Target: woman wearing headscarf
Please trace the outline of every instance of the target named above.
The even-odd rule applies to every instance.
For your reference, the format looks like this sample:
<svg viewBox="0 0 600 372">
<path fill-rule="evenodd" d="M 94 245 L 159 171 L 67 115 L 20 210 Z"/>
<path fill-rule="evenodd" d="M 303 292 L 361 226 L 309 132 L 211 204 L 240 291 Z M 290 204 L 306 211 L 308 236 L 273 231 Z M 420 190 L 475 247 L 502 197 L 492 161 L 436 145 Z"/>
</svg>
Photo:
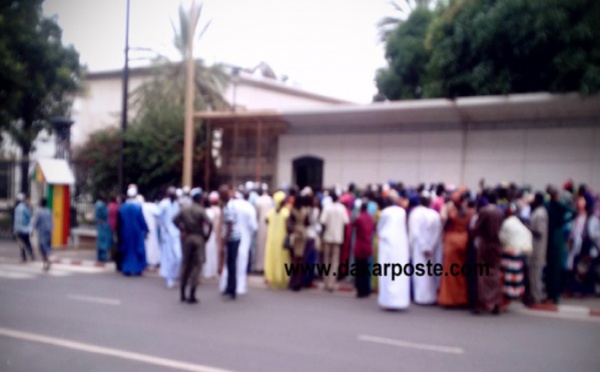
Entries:
<svg viewBox="0 0 600 372">
<path fill-rule="evenodd" d="M 97 202 L 95 204 L 95 218 L 97 230 L 97 260 L 100 262 L 106 262 L 109 258 L 109 251 L 112 245 L 112 232 L 108 220 L 108 210 L 105 201 L 104 194 L 101 193 L 98 198 Z"/>
<path fill-rule="evenodd" d="M 288 231 L 290 231 L 291 255 L 292 264 L 298 268 L 300 268 L 304 263 L 305 252 L 307 247 L 309 219 L 309 210 L 305 202 L 306 198 L 303 196 L 297 196 L 294 201 L 294 205 L 290 212 L 290 215 L 288 219 Z M 299 291 L 302 287 L 302 280 L 303 270 L 296 270 L 290 279 L 290 288 L 294 291 Z"/>
<path fill-rule="evenodd" d="M 475 211 L 467 209 L 466 203 L 465 188 L 461 187 L 452 194 L 451 200 L 446 207 L 446 214 L 447 218 L 444 229 L 443 246 L 443 266 L 447 272 L 460 270 L 465 265 L 467 256 L 468 234 L 468 226 Z M 448 307 L 464 306 L 468 304 L 467 286 L 466 277 L 463 275 L 444 275 L 441 280 L 438 298 L 438 304 Z"/>
<path fill-rule="evenodd" d="M 516 216 L 512 215 L 505 219 L 502 224 L 499 234 L 499 239 L 502 246 L 502 256 L 501 267 L 503 274 L 503 293 L 504 299 L 502 308 L 506 308 L 512 300 L 517 299 L 524 295 L 525 291 L 524 257 L 531 254 L 533 241 L 532 233 Z"/>
<path fill-rule="evenodd" d="M 283 289 L 287 288 L 289 282 L 289 278 L 286 273 L 285 266 L 290 264 L 290 256 L 288 252 L 284 247 L 284 243 L 287 232 L 287 220 L 290 214 L 289 210 L 284 204 L 287 195 L 282 191 L 278 191 L 273 196 L 275 204 L 275 208 L 268 213 L 266 221 L 268 225 L 265 258 L 265 277 L 270 287 L 278 289 Z"/>
</svg>

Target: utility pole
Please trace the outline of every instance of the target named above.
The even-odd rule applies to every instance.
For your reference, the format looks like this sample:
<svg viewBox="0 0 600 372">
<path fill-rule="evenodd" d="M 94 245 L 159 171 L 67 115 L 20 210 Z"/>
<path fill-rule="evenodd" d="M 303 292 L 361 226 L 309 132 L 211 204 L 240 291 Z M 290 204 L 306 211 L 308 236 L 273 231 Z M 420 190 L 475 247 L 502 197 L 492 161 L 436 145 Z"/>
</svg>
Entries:
<svg viewBox="0 0 600 372">
<path fill-rule="evenodd" d="M 184 141 L 183 166 L 183 175 L 182 186 L 192 187 L 193 152 L 194 138 L 193 112 L 194 94 L 194 69 L 193 42 L 195 31 L 196 18 L 195 9 L 195 0 L 192 0 L 188 30 L 187 66 L 185 101 Z"/>
<path fill-rule="evenodd" d="M 123 80 L 122 85 L 123 89 L 122 96 L 122 106 L 121 129 L 122 129 L 121 138 L 119 158 L 119 168 L 118 181 L 119 193 L 124 192 L 124 156 L 125 144 L 124 136 L 127 129 L 128 105 L 128 77 L 129 73 L 128 64 L 129 60 L 128 56 L 129 50 L 129 22 L 130 0 L 127 0 L 126 5 L 126 21 L 125 44 L 125 61 L 122 78 Z"/>
</svg>

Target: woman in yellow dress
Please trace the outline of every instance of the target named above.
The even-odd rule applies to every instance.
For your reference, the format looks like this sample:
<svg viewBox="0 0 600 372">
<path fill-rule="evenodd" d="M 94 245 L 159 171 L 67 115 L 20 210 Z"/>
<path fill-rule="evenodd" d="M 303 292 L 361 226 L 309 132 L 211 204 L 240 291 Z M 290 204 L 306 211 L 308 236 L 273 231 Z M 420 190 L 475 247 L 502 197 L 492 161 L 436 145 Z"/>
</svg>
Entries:
<svg viewBox="0 0 600 372">
<path fill-rule="evenodd" d="M 290 279 L 285 270 L 285 264 L 290 265 L 290 255 L 288 250 L 284 248 L 284 242 L 287 232 L 287 220 L 289 216 L 289 209 L 284 205 L 285 197 L 285 192 L 279 191 L 272 195 L 275 203 L 275 208 L 270 211 L 267 216 L 267 231 L 264 274 L 269 286 L 278 289 L 286 289 Z"/>
</svg>

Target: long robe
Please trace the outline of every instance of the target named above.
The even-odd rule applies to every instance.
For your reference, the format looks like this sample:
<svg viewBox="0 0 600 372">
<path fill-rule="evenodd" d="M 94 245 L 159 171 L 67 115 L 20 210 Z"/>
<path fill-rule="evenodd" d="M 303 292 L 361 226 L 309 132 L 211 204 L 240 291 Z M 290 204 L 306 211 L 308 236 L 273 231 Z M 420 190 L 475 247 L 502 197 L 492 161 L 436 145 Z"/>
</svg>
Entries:
<svg viewBox="0 0 600 372">
<path fill-rule="evenodd" d="M 236 294 L 247 294 L 247 270 L 250 250 L 253 236 L 258 227 L 258 223 L 256 219 L 256 210 L 248 201 L 241 199 L 235 199 L 235 207 L 238 212 L 238 221 L 240 228 L 240 241 L 236 263 Z M 227 281 L 228 273 L 227 268 L 225 265 L 220 280 L 220 288 L 221 292 L 225 292 L 227 285 Z"/>
<path fill-rule="evenodd" d="M 148 232 L 148 227 L 144 219 L 141 206 L 132 201 L 128 201 L 121 206 L 118 216 L 118 222 L 120 234 L 119 247 L 121 255 L 121 272 L 126 275 L 140 275 L 146 266 L 145 247 L 145 237 Z"/>
<path fill-rule="evenodd" d="M 524 257 L 531 254 L 533 241 L 531 231 L 523 224 L 519 218 L 513 215 L 505 219 L 502 224 L 499 234 L 499 238 L 503 248 L 501 267 L 504 274 L 504 279 L 503 292 L 505 300 L 510 300 L 517 299 L 525 294 L 525 276 Z"/>
<path fill-rule="evenodd" d="M 107 261 L 109 257 L 108 251 L 109 251 L 112 245 L 112 234 L 110 226 L 108 222 L 108 210 L 106 205 L 102 200 L 98 200 L 95 205 L 95 216 L 97 231 L 97 249 L 98 251 L 97 256 L 99 261 Z"/>
<path fill-rule="evenodd" d="M 221 210 L 219 206 L 212 205 L 206 212 L 211 219 L 213 228 L 210 236 L 206 244 L 205 262 L 204 262 L 202 270 L 202 276 L 205 278 L 216 278 L 218 275 L 218 250 L 219 244 L 218 239 L 221 235 Z"/>
<path fill-rule="evenodd" d="M 468 212 L 461 216 L 455 208 L 448 211 L 448 218 L 445 228 L 443 242 L 443 265 L 446 272 L 460 270 L 466 264 L 467 256 L 468 234 L 468 225 L 474 213 Z M 438 304 L 445 306 L 463 306 L 468 304 L 467 280 L 465 275 L 447 275 L 442 276 L 439 289 Z M 455 265 L 454 270 L 451 265 Z"/>
<path fill-rule="evenodd" d="M 406 212 L 401 207 L 395 206 L 390 206 L 382 211 L 377 226 L 377 233 L 379 238 L 378 253 L 378 263 L 382 268 L 379 284 L 378 302 L 381 307 L 387 309 L 405 309 L 409 307 L 410 301 L 410 282 L 409 277 L 403 274 L 392 279 L 391 269 L 385 275 L 383 268 L 385 264 L 401 264 L 403 269 L 409 262 L 409 251 L 406 227 Z"/>
<path fill-rule="evenodd" d="M 502 246 L 499 239 L 499 234 L 504 216 L 502 210 L 495 205 L 488 205 L 480 210 L 477 222 L 476 230 L 478 239 L 477 256 L 477 263 L 480 265 L 486 265 L 489 269 L 489 275 L 477 275 L 477 302 L 476 309 L 480 311 L 490 311 L 495 310 L 501 306 L 503 294 L 501 263 L 502 253 Z"/>
<path fill-rule="evenodd" d="M 180 232 L 173 222 L 173 218 L 178 214 L 180 209 L 179 205 L 176 201 L 172 202 L 169 198 L 165 198 L 159 204 L 159 215 L 158 219 L 160 235 L 160 245 L 161 249 L 160 262 L 160 275 L 166 279 L 168 285 L 173 285 L 179 274 L 182 256 Z"/>
<path fill-rule="evenodd" d="M 157 226 L 157 219 L 160 213 L 160 208 L 154 203 L 146 202 L 142 204 L 142 211 L 149 230 L 148 236 L 147 236 L 145 241 L 146 253 L 146 260 L 148 265 L 155 266 L 160 263 L 160 253 L 159 238 Z"/>
<path fill-rule="evenodd" d="M 265 263 L 264 272 L 266 280 L 271 288 L 282 289 L 287 288 L 290 278 L 286 274 L 285 265 L 290 263 L 290 256 L 288 251 L 283 247 L 286 234 L 286 222 L 289 215 L 289 211 L 285 206 L 278 212 L 273 208 L 267 215 L 268 224 L 266 249 L 265 254 Z"/>
<path fill-rule="evenodd" d="M 566 243 L 566 236 L 564 230 L 564 225 L 571 221 L 575 216 L 572 210 L 566 207 L 558 201 L 551 201 L 548 205 L 548 241 L 546 267 L 545 275 L 548 298 L 557 304 L 563 291 L 563 278 L 567 260 Z"/>
<path fill-rule="evenodd" d="M 416 206 L 409 215 L 409 239 L 414 266 L 421 264 L 426 267 L 428 261 L 432 261 L 439 247 L 438 243 L 442 232 L 441 218 L 435 210 L 427 208 L 423 206 Z M 437 290 L 436 277 L 433 275 L 426 275 L 422 276 L 413 276 L 413 283 L 414 301 L 419 304 L 435 304 L 437 297 Z M 429 258 L 425 256 L 426 251 L 430 254 Z"/>
<path fill-rule="evenodd" d="M 256 253 L 254 271 L 260 272 L 264 271 L 265 255 L 267 240 L 267 231 L 268 227 L 266 221 L 267 216 L 270 210 L 272 210 L 274 206 L 273 200 L 268 194 L 264 194 L 256 199 L 256 206 L 258 222 L 258 227 L 256 249 Z"/>
</svg>

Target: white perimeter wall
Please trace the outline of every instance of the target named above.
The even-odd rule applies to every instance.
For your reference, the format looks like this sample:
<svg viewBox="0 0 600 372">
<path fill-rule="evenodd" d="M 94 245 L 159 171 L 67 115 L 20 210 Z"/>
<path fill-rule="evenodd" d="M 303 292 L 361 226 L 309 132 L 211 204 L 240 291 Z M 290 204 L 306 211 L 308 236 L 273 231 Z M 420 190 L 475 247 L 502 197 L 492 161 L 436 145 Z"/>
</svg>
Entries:
<svg viewBox="0 0 600 372">
<path fill-rule="evenodd" d="M 278 155 L 278 184 L 293 182 L 292 160 L 300 156 L 311 155 L 324 158 L 324 187 L 354 182 L 361 186 L 374 182 L 379 183 L 391 180 L 398 180 L 410 185 L 442 181 L 455 184 L 466 184 L 474 189 L 482 176 L 489 185 L 505 181 L 513 181 L 540 189 L 550 183 L 560 186 L 570 177 L 577 183 L 585 182 L 596 190 L 600 189 L 600 126 L 595 127 L 493 130 L 471 130 L 467 132 L 463 169 L 463 146 L 464 136 L 462 131 L 432 131 L 371 134 L 285 135 L 280 137 Z"/>
</svg>

